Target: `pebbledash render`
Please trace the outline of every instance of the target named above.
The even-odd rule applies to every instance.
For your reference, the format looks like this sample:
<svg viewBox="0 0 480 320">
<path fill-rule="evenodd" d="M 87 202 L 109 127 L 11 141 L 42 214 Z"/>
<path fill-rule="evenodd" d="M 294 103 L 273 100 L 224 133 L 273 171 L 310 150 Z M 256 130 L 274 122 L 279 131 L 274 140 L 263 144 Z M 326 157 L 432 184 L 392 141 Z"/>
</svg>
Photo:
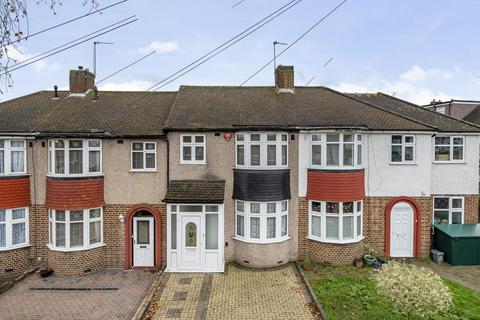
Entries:
<svg viewBox="0 0 480 320">
<path fill-rule="evenodd" d="M 341 93 L 325 87 L 294 87 L 294 67 L 278 66 L 275 86 L 257 87 L 183 86 L 176 92 L 97 92 L 93 74 L 86 69 L 71 70 L 69 91 L 41 91 L 0 104 L 0 278 L 11 277 L 35 266 L 49 266 L 58 275 L 78 275 L 109 268 L 165 269 L 169 272 L 222 272 L 227 261 L 253 267 L 271 267 L 306 258 L 323 263 L 346 264 L 361 256 L 367 247 L 375 246 L 377 254 L 392 257 L 423 257 L 428 255 L 431 243 L 431 226 L 435 223 L 479 223 L 479 127 L 426 109 L 385 94 L 355 94 Z"/>
</svg>

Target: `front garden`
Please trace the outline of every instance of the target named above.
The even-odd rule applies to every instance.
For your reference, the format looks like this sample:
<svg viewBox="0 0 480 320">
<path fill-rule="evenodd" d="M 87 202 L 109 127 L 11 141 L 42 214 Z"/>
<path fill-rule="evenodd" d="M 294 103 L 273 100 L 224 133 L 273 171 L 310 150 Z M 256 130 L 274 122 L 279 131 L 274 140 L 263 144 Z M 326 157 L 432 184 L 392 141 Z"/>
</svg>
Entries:
<svg viewBox="0 0 480 320">
<path fill-rule="evenodd" d="M 458 284 L 447 280 L 438 278 L 425 269 L 420 269 L 414 266 L 403 266 L 398 263 L 386 269 L 382 273 L 370 267 L 359 268 L 352 266 L 337 267 L 313 264 L 311 270 L 306 271 L 306 275 L 322 306 L 330 319 L 420 319 L 480 319 L 480 293 L 474 291 Z M 411 310 L 418 310 L 426 316 L 420 316 L 418 312 Z"/>
</svg>

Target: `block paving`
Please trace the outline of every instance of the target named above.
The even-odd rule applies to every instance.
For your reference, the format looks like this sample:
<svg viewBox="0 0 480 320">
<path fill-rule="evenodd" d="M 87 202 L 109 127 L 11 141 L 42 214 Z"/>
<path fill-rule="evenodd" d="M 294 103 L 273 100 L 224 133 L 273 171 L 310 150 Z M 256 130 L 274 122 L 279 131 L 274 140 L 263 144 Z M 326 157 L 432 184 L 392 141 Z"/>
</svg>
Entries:
<svg viewBox="0 0 480 320">
<path fill-rule="evenodd" d="M 80 319 L 84 320 L 95 319 L 131 319 L 134 315 L 155 279 L 155 273 L 148 271 L 136 271 L 107 270 L 83 276 L 50 277 L 43 279 L 35 274 L 29 277 L 10 290 L 0 296 L 0 319 L 5 320 L 15 319 L 30 320 L 47 319 L 51 320 L 70 319 Z"/>
<path fill-rule="evenodd" d="M 156 312 L 152 319 L 210 319 L 215 320 L 232 319 L 252 320 L 263 319 L 316 319 L 310 310 L 311 298 L 295 267 L 291 265 L 268 270 L 254 269 L 249 269 L 233 264 L 229 264 L 224 274 L 220 273 L 210 274 L 178 273 L 166 274 L 160 286 L 156 304 Z"/>
</svg>

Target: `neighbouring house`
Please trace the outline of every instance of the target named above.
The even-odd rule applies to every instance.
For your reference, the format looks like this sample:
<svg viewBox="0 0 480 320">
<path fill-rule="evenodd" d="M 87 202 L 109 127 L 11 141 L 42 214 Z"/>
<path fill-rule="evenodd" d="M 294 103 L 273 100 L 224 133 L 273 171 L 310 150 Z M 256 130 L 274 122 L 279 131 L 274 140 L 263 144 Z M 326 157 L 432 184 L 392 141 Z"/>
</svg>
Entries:
<svg viewBox="0 0 480 320">
<path fill-rule="evenodd" d="M 437 102 L 434 98 L 431 103 L 423 106 L 424 108 L 448 115 L 452 117 L 464 120 L 475 124 L 480 125 L 480 101 L 470 100 L 464 100 L 452 99 L 449 101 L 445 101 L 443 102 L 439 100 Z"/>
<path fill-rule="evenodd" d="M 76 275 L 108 268 L 165 269 L 172 272 L 222 272 L 226 261 L 252 267 L 271 267 L 307 257 L 315 261 L 337 264 L 349 263 L 363 254 L 365 244 L 375 244 L 380 254 L 393 257 L 422 257 L 428 255 L 431 243 L 431 224 L 436 223 L 478 223 L 479 127 L 423 108 L 385 94 L 344 94 L 325 87 L 294 87 L 294 67 L 279 66 L 276 71 L 276 85 L 263 87 L 183 86 L 176 92 L 98 92 L 94 86 L 94 75 L 85 69 L 71 70 L 69 91 L 41 91 L 0 104 L 0 278 L 16 274 L 34 265 L 50 266 L 58 275 Z"/>
</svg>

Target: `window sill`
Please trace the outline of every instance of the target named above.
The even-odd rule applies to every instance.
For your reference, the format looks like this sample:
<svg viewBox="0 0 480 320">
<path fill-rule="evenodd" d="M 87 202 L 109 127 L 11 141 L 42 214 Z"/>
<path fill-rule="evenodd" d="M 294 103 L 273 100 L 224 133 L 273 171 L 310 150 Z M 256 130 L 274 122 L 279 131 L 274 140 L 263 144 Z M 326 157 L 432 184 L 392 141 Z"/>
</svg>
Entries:
<svg viewBox="0 0 480 320">
<path fill-rule="evenodd" d="M 186 162 L 180 161 L 180 164 L 183 165 L 207 165 L 207 162 Z"/>
<path fill-rule="evenodd" d="M 245 243 L 256 244 L 261 244 L 259 245 L 266 244 L 270 244 L 281 243 L 289 240 L 293 238 L 291 236 L 285 237 L 287 238 L 268 240 L 253 240 L 245 239 L 238 237 L 235 236 L 231 238 Z"/>
<path fill-rule="evenodd" d="M 358 238 L 346 240 L 336 240 L 320 239 L 315 237 L 309 236 L 307 236 L 307 239 L 318 242 L 332 244 L 350 244 L 357 243 L 363 240 L 364 238 L 364 236 L 362 236 Z"/>
<path fill-rule="evenodd" d="M 102 173 L 97 173 L 95 174 L 82 174 L 76 175 L 54 174 L 47 174 L 47 177 L 56 178 L 89 178 L 102 177 L 105 175 Z"/>
<path fill-rule="evenodd" d="M 51 251 L 62 252 L 77 252 L 90 250 L 95 249 L 106 246 L 106 244 L 102 243 L 99 244 L 87 247 L 69 248 L 56 248 L 49 244 L 47 246 Z"/>
<path fill-rule="evenodd" d="M 30 177 L 31 175 L 32 174 L 24 173 L 17 173 L 13 174 L 0 174 L 0 180 L 3 179 L 14 179 L 26 177 Z"/>
<path fill-rule="evenodd" d="M 255 166 L 251 167 L 243 166 L 236 166 L 232 168 L 234 169 L 245 170 L 266 170 L 264 171 L 271 170 L 285 170 L 290 169 L 289 166 L 273 166 L 265 167 Z"/>
<path fill-rule="evenodd" d="M 310 165 L 308 169 L 316 170 L 329 171 L 329 170 L 334 171 L 340 171 L 359 170 L 364 170 L 364 166 L 345 166 L 341 167 L 337 166 L 316 166 Z"/>
<path fill-rule="evenodd" d="M 390 162 L 389 165 L 396 166 L 416 166 L 419 165 L 415 162 Z"/>
<path fill-rule="evenodd" d="M 158 173 L 158 170 L 156 169 L 149 169 L 143 170 L 137 169 L 139 170 L 133 169 L 132 169 L 128 171 L 130 172 L 128 173 Z"/>
<path fill-rule="evenodd" d="M 27 248 L 33 246 L 29 244 L 24 244 L 22 245 L 13 246 L 6 248 L 0 248 L 0 253 L 11 251 L 19 249 L 22 249 Z"/>
<path fill-rule="evenodd" d="M 433 161 L 433 164 L 441 164 L 439 165 L 444 164 L 467 164 L 467 162 L 463 161 Z"/>
</svg>

